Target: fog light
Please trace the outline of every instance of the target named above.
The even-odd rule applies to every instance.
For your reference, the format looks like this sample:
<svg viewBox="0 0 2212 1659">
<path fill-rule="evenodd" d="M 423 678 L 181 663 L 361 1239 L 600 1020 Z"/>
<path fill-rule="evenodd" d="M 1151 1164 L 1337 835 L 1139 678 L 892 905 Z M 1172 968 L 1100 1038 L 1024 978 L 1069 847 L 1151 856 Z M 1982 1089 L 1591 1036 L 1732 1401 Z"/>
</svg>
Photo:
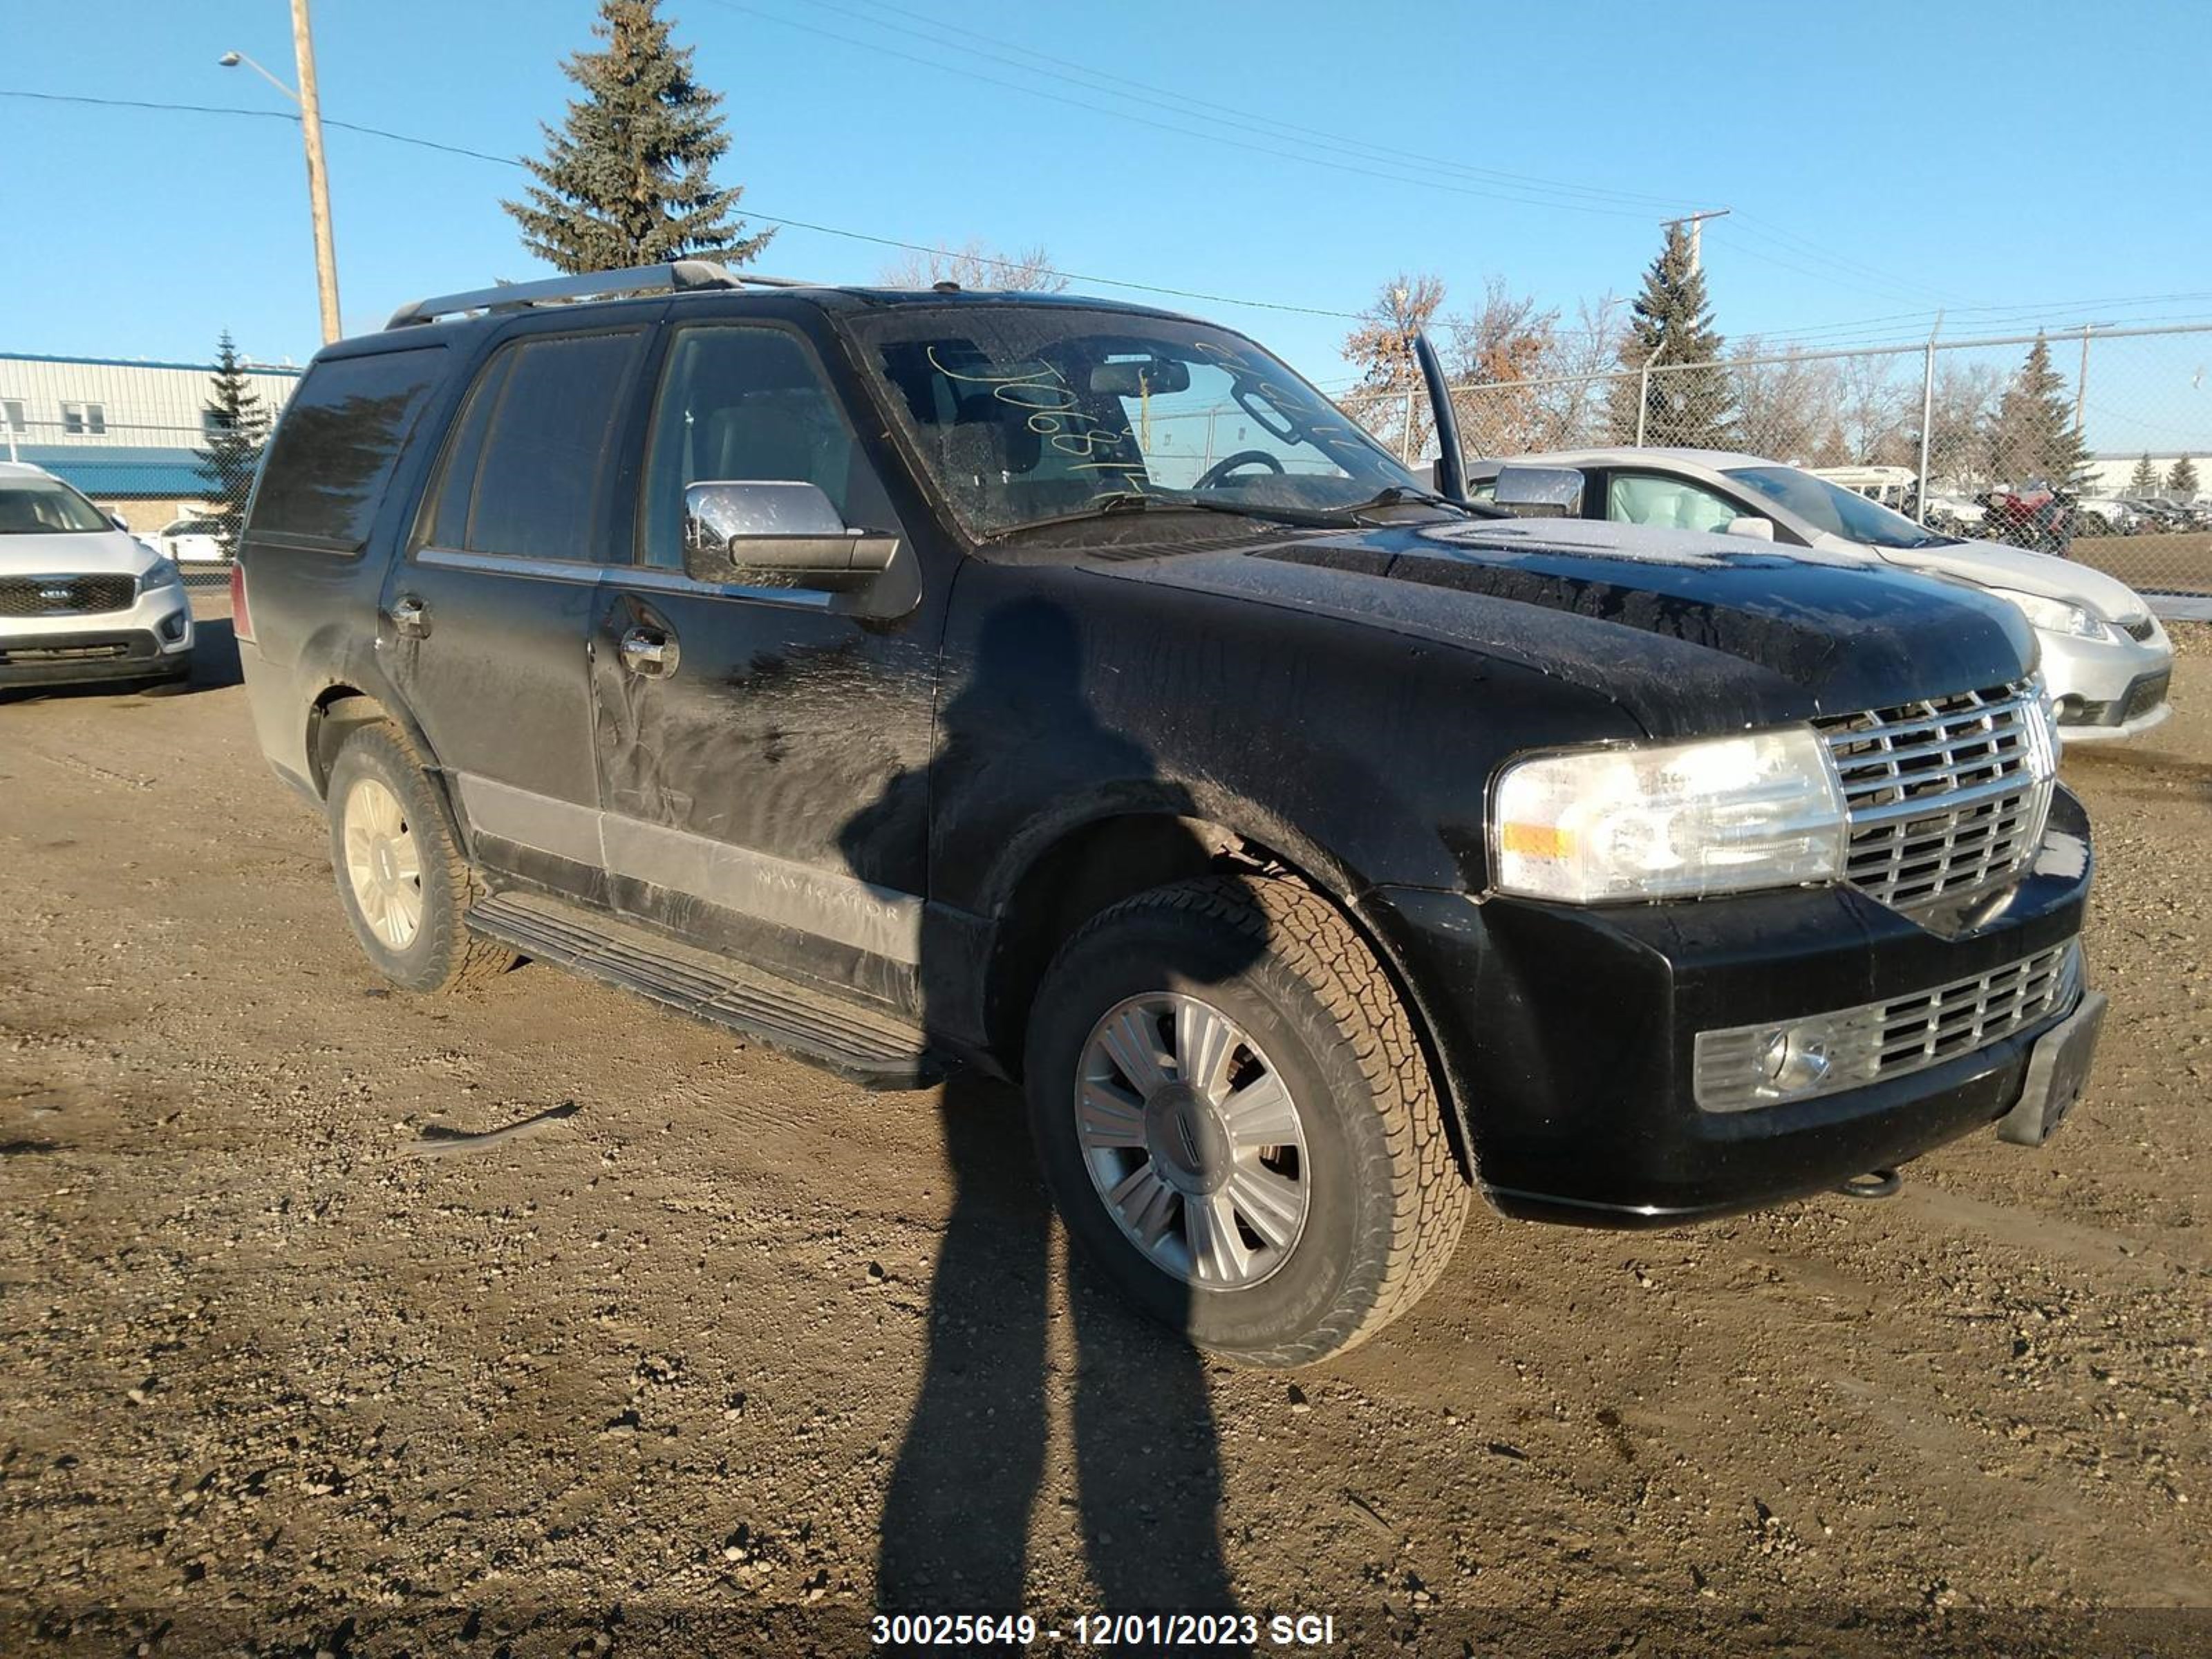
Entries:
<svg viewBox="0 0 2212 1659">
<path fill-rule="evenodd" d="M 179 611 L 163 618 L 156 626 L 161 638 L 167 642 L 173 643 L 182 639 L 185 630 L 186 612 Z"/>
<path fill-rule="evenodd" d="M 1759 1062 L 1767 1091 L 1778 1097 L 1818 1089 L 1828 1078 L 1831 1064 L 1825 1037 L 1802 1025 L 1777 1027 L 1765 1036 L 1759 1048 Z"/>
</svg>

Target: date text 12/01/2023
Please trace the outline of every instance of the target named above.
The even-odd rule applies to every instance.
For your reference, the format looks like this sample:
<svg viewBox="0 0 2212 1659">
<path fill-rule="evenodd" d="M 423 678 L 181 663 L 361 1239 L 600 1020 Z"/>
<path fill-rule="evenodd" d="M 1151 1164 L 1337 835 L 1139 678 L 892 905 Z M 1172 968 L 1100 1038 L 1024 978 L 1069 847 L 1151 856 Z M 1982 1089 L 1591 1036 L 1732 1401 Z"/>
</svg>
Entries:
<svg viewBox="0 0 2212 1659">
<path fill-rule="evenodd" d="M 1085 1614 L 1052 1622 L 1031 1614 L 876 1613 L 872 1620 L 871 1639 L 877 1645 L 1024 1648 L 1041 1644 L 1066 1644 L 1079 1647 L 1109 1648 L 1144 1645 L 1249 1647 L 1263 1644 L 1278 1649 L 1310 1650 L 1333 1647 L 1337 1641 L 1334 1615 L 1310 1614 L 1158 1613 Z"/>
</svg>

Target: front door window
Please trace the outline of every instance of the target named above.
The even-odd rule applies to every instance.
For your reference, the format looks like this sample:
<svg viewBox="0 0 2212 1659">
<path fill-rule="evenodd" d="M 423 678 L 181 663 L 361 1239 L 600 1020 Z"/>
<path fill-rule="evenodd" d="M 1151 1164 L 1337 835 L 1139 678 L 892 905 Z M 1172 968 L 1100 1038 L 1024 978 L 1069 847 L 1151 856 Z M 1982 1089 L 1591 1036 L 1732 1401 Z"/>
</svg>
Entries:
<svg viewBox="0 0 2212 1659">
<path fill-rule="evenodd" d="M 1711 491 L 1687 480 L 1651 473 L 1614 472 L 1607 484 L 1607 516 L 1610 521 L 1712 532 L 1724 532 L 1730 521 L 1741 514 L 1741 508 Z"/>
</svg>

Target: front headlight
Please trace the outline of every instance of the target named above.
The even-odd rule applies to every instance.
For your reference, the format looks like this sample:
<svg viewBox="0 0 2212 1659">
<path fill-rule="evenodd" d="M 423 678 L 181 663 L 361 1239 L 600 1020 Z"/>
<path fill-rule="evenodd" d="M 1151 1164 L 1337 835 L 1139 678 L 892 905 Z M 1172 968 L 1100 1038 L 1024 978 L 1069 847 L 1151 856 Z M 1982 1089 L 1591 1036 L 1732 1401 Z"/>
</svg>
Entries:
<svg viewBox="0 0 2212 1659">
<path fill-rule="evenodd" d="M 1845 867 L 1846 835 L 1842 792 L 1822 740 L 1808 726 L 1715 739 L 1540 754 L 1510 763 L 1499 772 L 1492 805 L 1494 884 L 1498 891 L 1577 903 L 1682 897 L 1824 882 L 1837 878 Z"/>
<path fill-rule="evenodd" d="M 1998 588 L 1990 591 L 2020 608 L 2035 629 L 2094 640 L 2110 639 L 2111 633 L 2105 623 L 2087 608 L 2077 604 L 2012 590 Z"/>
<path fill-rule="evenodd" d="M 157 557 L 151 566 L 140 575 L 138 582 L 141 593 L 150 593 L 165 588 L 182 586 L 182 575 L 179 566 L 167 557 Z"/>
</svg>

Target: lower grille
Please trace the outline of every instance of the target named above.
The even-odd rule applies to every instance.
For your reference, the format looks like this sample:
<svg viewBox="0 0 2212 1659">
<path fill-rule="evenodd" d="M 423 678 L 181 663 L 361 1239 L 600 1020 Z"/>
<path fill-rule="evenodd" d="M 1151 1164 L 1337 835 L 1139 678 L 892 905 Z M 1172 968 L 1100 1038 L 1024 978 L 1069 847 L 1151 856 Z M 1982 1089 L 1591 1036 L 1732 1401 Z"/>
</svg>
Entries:
<svg viewBox="0 0 2212 1659">
<path fill-rule="evenodd" d="M 96 614 L 130 609 L 136 597 L 137 580 L 131 575 L 94 574 L 10 577 L 0 578 L 0 617 L 26 617 Z"/>
<path fill-rule="evenodd" d="M 2082 988 L 2081 955 L 2077 939 L 2022 959 L 1917 994 L 1804 1018 L 1699 1033 L 1695 1042 L 1694 1091 L 1698 1106 L 1708 1112 L 1731 1112 L 1830 1094 L 1904 1076 L 1980 1049 L 2070 1006 Z M 1793 1075 L 1808 1079 L 1794 1088 L 1776 1085 L 1770 1063 L 1778 1033 L 1790 1035 L 1784 1059 L 1799 1055 Z"/>
<path fill-rule="evenodd" d="M 94 644 L 43 647 L 19 647 L 0 649 L 0 665 L 118 659 L 131 655 L 131 647 L 127 642 L 112 641 Z"/>
<path fill-rule="evenodd" d="M 2123 723 L 2150 711 L 2166 700 L 2170 690 L 2171 671 L 2164 671 L 2138 680 L 2130 687 L 2122 703 L 2121 720 Z"/>
<path fill-rule="evenodd" d="M 2157 672 L 2133 682 L 2118 699 L 2084 702 L 2065 726 L 2107 727 L 2122 726 L 2160 707 L 2166 699 L 2170 691 L 2171 670 Z"/>
</svg>

